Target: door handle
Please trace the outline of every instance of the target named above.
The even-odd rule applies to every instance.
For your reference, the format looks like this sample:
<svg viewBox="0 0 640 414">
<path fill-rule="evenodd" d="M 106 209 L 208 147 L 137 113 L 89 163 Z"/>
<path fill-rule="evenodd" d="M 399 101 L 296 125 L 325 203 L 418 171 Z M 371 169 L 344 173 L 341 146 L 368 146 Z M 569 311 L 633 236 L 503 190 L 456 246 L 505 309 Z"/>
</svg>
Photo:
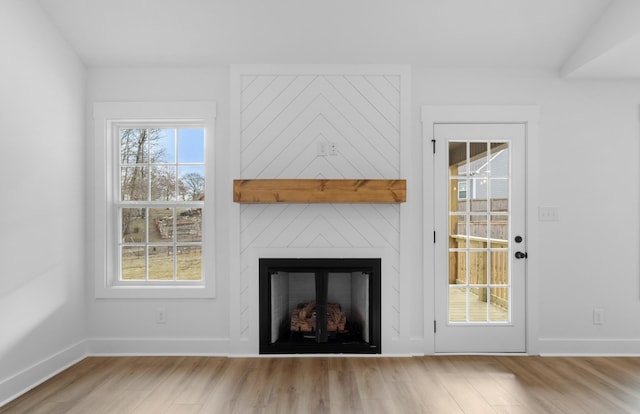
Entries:
<svg viewBox="0 0 640 414">
<path fill-rule="evenodd" d="M 515 258 L 518 259 L 526 259 L 528 256 L 529 255 L 525 252 L 523 252 L 517 251 L 515 254 Z"/>
</svg>

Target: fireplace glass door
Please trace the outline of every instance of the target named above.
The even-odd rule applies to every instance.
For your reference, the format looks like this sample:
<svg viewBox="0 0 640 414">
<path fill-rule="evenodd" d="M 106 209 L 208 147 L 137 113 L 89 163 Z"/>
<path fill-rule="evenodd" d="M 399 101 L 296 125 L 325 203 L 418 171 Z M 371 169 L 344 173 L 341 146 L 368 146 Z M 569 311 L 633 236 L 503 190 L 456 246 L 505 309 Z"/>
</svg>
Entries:
<svg viewBox="0 0 640 414">
<path fill-rule="evenodd" d="M 260 259 L 260 353 L 380 353 L 380 259 Z"/>
</svg>

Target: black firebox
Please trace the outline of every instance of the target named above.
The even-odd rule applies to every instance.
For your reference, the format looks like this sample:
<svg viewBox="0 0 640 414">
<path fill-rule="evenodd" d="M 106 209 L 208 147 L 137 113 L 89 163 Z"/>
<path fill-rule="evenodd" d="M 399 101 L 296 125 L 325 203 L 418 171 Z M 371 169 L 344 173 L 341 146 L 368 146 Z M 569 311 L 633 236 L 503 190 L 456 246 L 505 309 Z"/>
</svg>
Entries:
<svg viewBox="0 0 640 414">
<path fill-rule="evenodd" d="M 341 353 L 381 354 L 381 259 L 361 258 L 339 258 L 282 259 L 264 258 L 259 260 L 259 322 L 260 354 L 308 354 Z"/>
</svg>

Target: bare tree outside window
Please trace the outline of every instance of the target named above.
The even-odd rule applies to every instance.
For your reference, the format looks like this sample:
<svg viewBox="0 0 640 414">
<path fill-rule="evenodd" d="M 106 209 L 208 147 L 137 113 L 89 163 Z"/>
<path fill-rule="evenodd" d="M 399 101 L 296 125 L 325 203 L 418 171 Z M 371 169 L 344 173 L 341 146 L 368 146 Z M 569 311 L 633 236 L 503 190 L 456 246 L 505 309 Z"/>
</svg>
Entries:
<svg viewBox="0 0 640 414">
<path fill-rule="evenodd" d="M 181 177 L 181 181 L 184 186 L 186 194 L 189 200 L 199 200 L 204 194 L 204 188 L 205 180 L 203 176 L 196 172 L 192 172 L 186 174 Z"/>
</svg>

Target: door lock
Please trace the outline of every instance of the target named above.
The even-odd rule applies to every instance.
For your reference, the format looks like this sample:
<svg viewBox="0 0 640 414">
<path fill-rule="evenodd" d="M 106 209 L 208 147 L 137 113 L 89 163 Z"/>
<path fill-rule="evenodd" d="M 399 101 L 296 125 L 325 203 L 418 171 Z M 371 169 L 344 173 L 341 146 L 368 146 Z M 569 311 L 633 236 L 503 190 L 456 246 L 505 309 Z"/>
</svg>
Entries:
<svg viewBox="0 0 640 414">
<path fill-rule="evenodd" d="M 523 252 L 517 251 L 515 254 L 515 258 L 518 259 L 526 259 L 528 256 L 529 255 L 525 252 Z"/>
</svg>

